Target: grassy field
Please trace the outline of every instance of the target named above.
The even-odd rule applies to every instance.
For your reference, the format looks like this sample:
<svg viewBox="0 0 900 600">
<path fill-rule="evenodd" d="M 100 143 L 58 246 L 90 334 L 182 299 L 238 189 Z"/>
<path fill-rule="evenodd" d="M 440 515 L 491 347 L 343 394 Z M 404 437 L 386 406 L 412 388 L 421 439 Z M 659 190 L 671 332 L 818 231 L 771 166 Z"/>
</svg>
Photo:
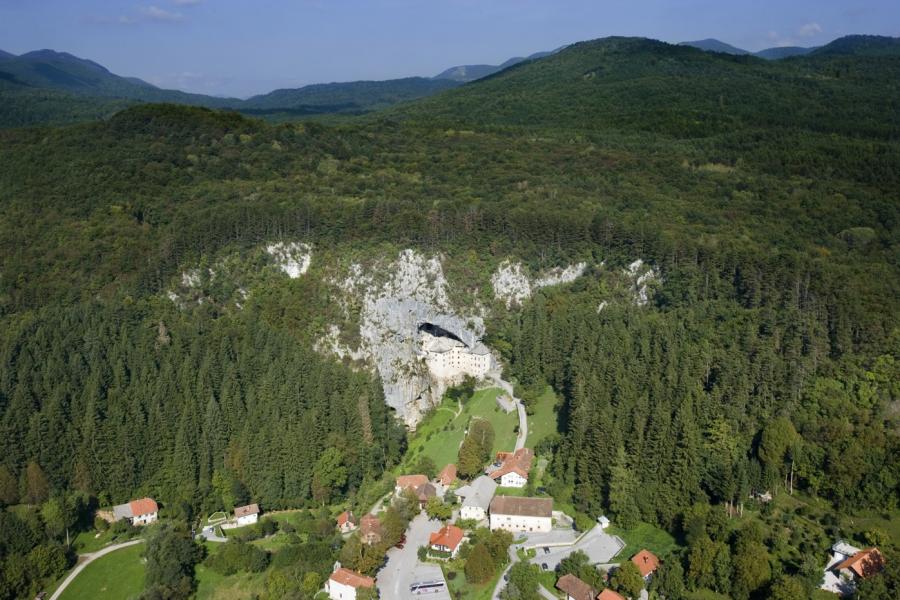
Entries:
<svg viewBox="0 0 900 600">
<path fill-rule="evenodd" d="M 626 544 L 625 548 L 616 556 L 616 560 L 623 560 L 632 556 L 642 549 L 647 549 L 662 558 L 677 548 L 677 543 L 673 536 L 661 529 L 646 523 L 640 523 L 636 527 L 626 530 L 613 526 L 607 528 L 607 533 L 621 537 Z"/>
<path fill-rule="evenodd" d="M 263 595 L 264 589 L 265 573 L 252 573 L 240 572 L 230 576 L 223 576 L 207 568 L 201 564 L 196 567 L 196 575 L 198 583 L 198 588 L 195 596 L 197 600 L 247 600 Z"/>
<path fill-rule="evenodd" d="M 479 585 L 471 584 L 466 581 L 465 572 L 461 569 L 457 571 L 455 577 L 451 579 L 447 577 L 447 573 L 448 569 L 444 565 L 444 573 L 449 589 L 454 597 L 461 597 L 467 600 L 490 600 L 494 589 L 502 573 L 503 569 L 499 569 L 492 579 L 487 583 Z"/>
<path fill-rule="evenodd" d="M 140 556 L 144 549 L 143 543 L 109 553 L 98 559 L 86 567 L 72 582 L 61 596 L 61 600 L 125 600 L 138 597 L 143 590 L 145 567 Z"/>
<path fill-rule="evenodd" d="M 455 414 L 458 408 L 457 404 L 445 400 L 434 412 L 420 424 L 411 440 L 404 465 L 408 467 L 415 463 L 422 455 L 429 456 L 435 463 L 438 469 L 449 463 L 456 463 L 458 450 L 469 422 L 473 416 L 491 421 L 495 434 L 494 451 L 514 449 L 516 437 L 515 427 L 518 421 L 516 412 L 506 413 L 497 407 L 496 398 L 501 390 L 494 388 L 476 391 L 473 397 L 463 405 L 463 410 L 458 416 Z"/>
<path fill-rule="evenodd" d="M 536 444 L 551 434 L 557 432 L 557 398 L 550 386 L 547 386 L 542 394 L 539 396 L 535 405 L 535 410 L 534 414 L 527 417 L 528 425 L 528 436 L 526 444 L 529 448 L 534 448 Z"/>
</svg>

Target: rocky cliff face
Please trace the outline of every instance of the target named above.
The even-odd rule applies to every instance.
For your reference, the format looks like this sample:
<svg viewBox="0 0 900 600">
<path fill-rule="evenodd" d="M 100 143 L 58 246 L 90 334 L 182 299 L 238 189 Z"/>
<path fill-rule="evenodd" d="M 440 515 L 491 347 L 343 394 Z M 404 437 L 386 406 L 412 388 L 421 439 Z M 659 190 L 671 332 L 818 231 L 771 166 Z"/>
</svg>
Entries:
<svg viewBox="0 0 900 600">
<path fill-rule="evenodd" d="M 496 298 L 504 301 L 508 309 L 519 304 L 530 297 L 535 289 L 572 282 L 583 274 L 588 264 L 583 262 L 563 267 L 556 267 L 541 272 L 534 276 L 530 276 L 526 268 L 519 262 L 504 261 L 490 279 Z"/>
<path fill-rule="evenodd" d="M 447 283 L 439 257 L 426 257 L 412 250 L 405 250 L 392 262 L 375 266 L 367 270 L 357 264 L 351 266 L 345 278 L 334 283 L 348 296 L 348 302 L 357 300 L 359 310 L 359 347 L 351 348 L 340 342 L 341 329 L 333 325 L 319 343 L 318 348 L 365 362 L 376 370 L 382 379 L 386 401 L 408 425 L 415 425 L 427 410 L 438 403 L 450 382 L 431 373 L 420 356 L 421 342 L 420 327 L 430 324 L 453 334 L 469 347 L 473 347 L 485 332 L 481 315 L 462 314 L 450 305 L 447 292 Z"/>
</svg>

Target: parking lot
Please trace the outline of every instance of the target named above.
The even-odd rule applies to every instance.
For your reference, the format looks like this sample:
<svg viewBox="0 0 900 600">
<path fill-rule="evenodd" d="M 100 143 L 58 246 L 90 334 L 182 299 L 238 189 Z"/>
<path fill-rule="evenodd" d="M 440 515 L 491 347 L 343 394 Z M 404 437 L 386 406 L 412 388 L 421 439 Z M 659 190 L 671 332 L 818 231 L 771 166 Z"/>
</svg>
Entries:
<svg viewBox="0 0 900 600">
<path fill-rule="evenodd" d="M 580 550 L 584 552 L 589 558 L 591 564 L 602 564 L 611 562 L 624 546 L 624 542 L 620 538 L 605 533 L 598 526 L 589 531 L 576 543 L 568 546 L 554 547 L 536 547 L 537 555 L 529 561 L 545 570 L 554 570 L 561 560 L 573 552 Z M 532 547 L 530 539 L 527 546 Z"/>
<path fill-rule="evenodd" d="M 387 564 L 377 573 L 376 582 L 382 599 L 405 599 L 427 598 L 431 600 L 452 600 L 445 584 L 437 593 L 417 595 L 410 593 L 409 588 L 413 583 L 438 580 L 445 581 L 439 565 L 419 563 L 417 556 L 418 547 L 428 545 L 430 534 L 440 529 L 441 523 L 436 520 L 429 520 L 424 514 L 420 514 L 411 521 L 406 533 L 406 542 L 404 548 L 393 548 L 387 552 Z"/>
</svg>

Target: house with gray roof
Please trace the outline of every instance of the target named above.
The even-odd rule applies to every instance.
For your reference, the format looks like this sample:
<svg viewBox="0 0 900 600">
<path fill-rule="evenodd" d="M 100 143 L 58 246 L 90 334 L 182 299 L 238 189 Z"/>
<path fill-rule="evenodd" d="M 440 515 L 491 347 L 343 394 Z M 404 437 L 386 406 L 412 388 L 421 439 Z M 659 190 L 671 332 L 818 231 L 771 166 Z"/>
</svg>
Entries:
<svg viewBox="0 0 900 600">
<path fill-rule="evenodd" d="M 497 483 L 488 476 L 482 475 L 477 478 L 469 485 L 463 486 L 456 490 L 456 494 L 462 501 L 460 512 L 460 519 L 466 519 L 481 520 L 485 519 L 489 507 L 497 488 Z"/>
</svg>

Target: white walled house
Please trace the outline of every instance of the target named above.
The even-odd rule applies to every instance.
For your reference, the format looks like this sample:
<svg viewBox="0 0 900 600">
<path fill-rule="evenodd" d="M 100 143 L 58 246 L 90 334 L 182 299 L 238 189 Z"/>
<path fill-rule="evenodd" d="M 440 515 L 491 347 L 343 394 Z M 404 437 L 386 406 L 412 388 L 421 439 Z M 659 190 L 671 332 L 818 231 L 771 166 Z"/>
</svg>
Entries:
<svg viewBox="0 0 900 600">
<path fill-rule="evenodd" d="M 489 477 L 482 475 L 475 479 L 471 484 L 459 488 L 456 492 L 457 497 L 461 499 L 460 518 L 480 521 L 486 518 L 488 509 L 493 498 L 497 487 L 497 483 Z"/>
<path fill-rule="evenodd" d="M 234 513 L 237 526 L 243 526 L 257 523 L 260 511 L 258 504 L 253 504 L 235 508 Z"/>
<path fill-rule="evenodd" d="M 158 506 L 154 499 L 147 498 L 137 500 L 133 500 L 125 504 L 114 506 L 113 511 L 114 520 L 127 519 L 133 526 L 140 526 L 149 524 L 158 520 Z"/>
<path fill-rule="evenodd" d="M 528 481 L 528 477 L 534 458 L 534 454 L 532 450 L 528 448 L 522 448 L 514 452 L 499 452 L 497 455 L 497 460 L 501 465 L 490 473 L 490 477 L 497 481 L 500 487 L 524 488 Z"/>
<path fill-rule="evenodd" d="M 331 600 L 356 600 L 357 596 L 357 590 L 360 588 L 372 588 L 376 584 L 373 578 L 365 576 L 346 568 L 341 567 L 334 571 L 325 584 L 325 589 L 328 595 Z"/>
<path fill-rule="evenodd" d="M 504 496 L 495 496 L 490 505 L 490 527 L 492 531 L 501 529 L 513 532 L 549 532 L 552 528 L 552 498 L 535 498 Z"/>
</svg>

